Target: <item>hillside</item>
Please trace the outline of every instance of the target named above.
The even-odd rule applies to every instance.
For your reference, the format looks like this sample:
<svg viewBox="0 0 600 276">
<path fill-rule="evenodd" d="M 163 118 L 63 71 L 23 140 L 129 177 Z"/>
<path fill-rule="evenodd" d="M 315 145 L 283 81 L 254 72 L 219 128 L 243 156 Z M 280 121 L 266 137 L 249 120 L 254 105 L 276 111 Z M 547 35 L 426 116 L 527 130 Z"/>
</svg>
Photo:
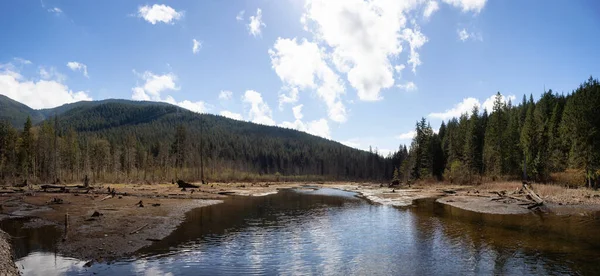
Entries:
<svg viewBox="0 0 600 276">
<path fill-rule="evenodd" d="M 340 143 L 294 130 L 239 121 L 216 115 L 195 113 L 170 104 L 150 102 L 138 102 L 123 100 L 107 100 L 103 101 L 73 103 L 52 109 L 38 111 L 22 106 L 30 114 L 40 114 L 45 120 L 33 127 L 38 129 L 37 142 L 32 140 L 34 156 L 29 160 L 16 160 L 18 165 L 11 169 L 5 169 L 11 177 L 21 177 L 27 173 L 34 175 L 41 180 L 53 179 L 57 176 L 63 179 L 80 179 L 87 174 L 99 180 L 166 181 L 181 177 L 192 180 L 207 179 L 251 179 L 260 176 L 287 177 L 291 179 L 310 176 L 315 179 L 381 179 L 391 176 L 392 167 L 390 160 L 368 152 L 348 147 Z M 23 165 L 32 168 L 23 173 Z"/>
<path fill-rule="evenodd" d="M 31 108 L 19 102 L 13 100 L 5 96 L 0 94 L 0 121 L 7 121 L 14 127 L 22 127 L 26 120 L 28 115 L 34 123 L 40 122 L 45 119 L 45 116 L 39 111 Z"/>
</svg>

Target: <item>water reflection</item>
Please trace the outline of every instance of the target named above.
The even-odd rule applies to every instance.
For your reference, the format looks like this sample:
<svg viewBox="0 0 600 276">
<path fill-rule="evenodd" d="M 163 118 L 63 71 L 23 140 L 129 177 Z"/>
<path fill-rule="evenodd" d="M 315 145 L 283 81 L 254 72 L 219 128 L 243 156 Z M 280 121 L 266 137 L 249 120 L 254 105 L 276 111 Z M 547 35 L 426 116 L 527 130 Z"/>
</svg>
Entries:
<svg viewBox="0 0 600 276">
<path fill-rule="evenodd" d="M 33 253 L 18 261 L 32 270 L 23 270 L 26 275 L 36 269 L 34 264 L 49 263 L 43 254 L 54 256 L 54 274 L 83 274 L 96 273 L 102 275 L 130 274 L 163 275 L 170 273 L 174 275 L 290 274 L 361 275 L 417 275 L 540 274 L 544 275 L 577 274 L 595 274 L 600 268 L 600 240 L 593 230 L 600 226 L 596 217 L 555 217 L 547 215 L 521 215 L 517 216 L 483 215 L 437 204 L 430 200 L 419 201 L 417 207 L 400 209 L 369 204 L 350 193 L 327 189 L 318 190 L 282 191 L 278 194 L 261 197 L 234 197 L 221 204 L 200 208 L 188 213 L 186 221 L 165 239 L 139 251 L 136 260 L 126 260 L 109 265 L 100 263 L 84 270 L 81 262 L 47 253 Z M 31 248 L 46 251 L 54 246 L 23 247 L 23 253 Z M 44 238 L 38 238 L 39 242 L 30 242 L 37 245 L 43 242 Z"/>
</svg>

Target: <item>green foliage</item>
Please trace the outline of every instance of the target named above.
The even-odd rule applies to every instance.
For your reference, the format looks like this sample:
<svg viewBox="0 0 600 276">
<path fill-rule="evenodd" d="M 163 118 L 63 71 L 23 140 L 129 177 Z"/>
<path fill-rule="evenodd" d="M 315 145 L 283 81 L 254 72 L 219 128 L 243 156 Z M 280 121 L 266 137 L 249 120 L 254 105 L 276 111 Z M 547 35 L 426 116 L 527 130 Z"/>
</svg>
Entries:
<svg viewBox="0 0 600 276">
<path fill-rule="evenodd" d="M 146 181 L 157 182 L 180 178 L 190 181 L 199 180 L 231 179 L 240 180 L 235 174 L 245 175 L 254 179 L 270 179 L 278 173 L 277 179 L 288 180 L 311 176 L 305 179 L 340 180 L 390 180 L 395 167 L 399 167 L 409 154 L 405 146 L 387 157 L 380 156 L 376 150 L 369 152 L 348 147 L 337 142 L 294 130 L 233 120 L 221 116 L 195 113 L 166 103 L 137 102 L 118 100 L 107 100 L 98 102 L 81 102 L 41 111 L 43 115 L 59 114 L 61 116 L 50 118 L 35 126 L 31 120 L 25 126 L 20 134 L 3 136 L 0 142 L 6 140 L 9 145 L 0 147 L 0 152 L 7 152 L 0 161 L 0 181 L 15 183 L 27 179 L 36 182 L 53 182 L 58 178 L 64 181 L 81 181 L 87 174 L 94 182 L 109 181 Z M 17 133 L 9 123 L 4 123 L 0 131 Z M 13 151 L 18 152 L 17 157 L 10 157 Z"/>
<path fill-rule="evenodd" d="M 438 174 L 444 170 L 443 178 L 458 183 L 472 183 L 476 175 L 487 176 L 493 179 L 522 178 L 542 182 L 550 181 L 552 175 L 555 181 L 567 181 L 569 185 L 574 185 L 584 179 L 588 186 L 597 186 L 600 176 L 600 84 L 596 79 L 590 78 L 571 94 L 566 96 L 555 94 L 550 90 L 543 93 L 536 103 L 531 94 L 528 101 L 525 95 L 521 104 L 513 107 L 512 102 L 505 103 L 500 92 L 495 95 L 493 111 L 489 115 L 485 109 L 481 114 L 476 107 L 469 115 L 463 114 L 458 118 L 453 118 L 442 124 L 438 136 L 429 131 L 428 124 L 424 119 L 417 123 L 416 129 L 417 135 L 413 141 L 408 157 L 402 165 L 401 172 L 409 165 L 412 179 L 424 179 Z M 437 153 L 435 149 L 438 143 L 442 153 Z M 579 172 L 581 178 L 573 176 Z M 432 164 L 446 164 L 440 167 Z"/>
</svg>

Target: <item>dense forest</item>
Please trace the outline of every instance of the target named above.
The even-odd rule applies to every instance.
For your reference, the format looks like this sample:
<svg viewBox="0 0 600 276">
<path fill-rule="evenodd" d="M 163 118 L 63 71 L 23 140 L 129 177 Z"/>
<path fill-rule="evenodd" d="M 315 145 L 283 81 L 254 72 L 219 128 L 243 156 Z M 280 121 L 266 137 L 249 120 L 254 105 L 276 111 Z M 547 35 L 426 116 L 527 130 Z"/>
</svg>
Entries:
<svg viewBox="0 0 600 276">
<path fill-rule="evenodd" d="M 220 116 L 196 113 L 165 103 L 108 100 L 97 102 L 81 102 L 47 110 L 34 110 L 5 97 L 0 99 L 0 106 L 11 107 L 0 110 L 0 117 L 5 118 L 0 124 L 0 181 L 10 184 L 21 183 L 26 179 L 31 183 L 66 182 L 80 182 L 86 175 L 94 182 L 165 182 L 180 179 L 191 181 L 244 181 L 265 180 L 269 181 L 300 180 L 381 180 L 392 174 L 393 164 L 390 158 L 385 158 L 376 153 L 354 149 L 333 141 L 294 130 L 233 120 Z"/>
<path fill-rule="evenodd" d="M 35 110 L 4 97 L 0 97 L 0 171 L 0 181 L 9 184 L 21 183 L 25 180 L 36 182 L 79 182 L 86 176 L 97 182 L 163 182 L 175 179 L 218 181 L 346 180 L 410 182 L 420 180 L 443 180 L 455 183 L 479 183 L 492 180 L 526 180 L 596 187 L 600 173 L 600 83 L 591 77 L 568 95 L 545 91 L 537 101 L 524 95 L 521 103 L 504 102 L 498 91 L 492 111 L 474 109 L 469 113 L 442 123 L 436 134 L 425 118 L 417 122 L 415 136 L 410 146 L 401 145 L 398 151 L 384 157 L 374 151 L 357 150 L 333 141 L 294 130 L 255 124 L 208 114 L 199 114 L 165 103 L 110 100 L 69 104 L 53 109 Z"/>
<path fill-rule="evenodd" d="M 465 114 L 441 124 L 438 133 L 434 133 L 433 129 L 424 118 L 416 124 L 416 135 L 413 139 L 408 156 L 401 164 L 396 163 L 395 177 L 407 181 L 421 179 L 431 179 L 444 180 L 459 183 L 479 183 L 486 180 L 517 179 L 541 182 L 553 182 L 571 185 L 585 185 L 596 188 L 600 174 L 600 85 L 597 79 L 590 78 L 569 95 L 557 94 L 550 90 L 543 93 L 536 103 L 531 96 L 524 96 L 519 106 L 509 102 L 504 102 L 500 93 L 496 95 L 494 106 L 490 113 L 486 110 L 482 112 L 475 107 L 470 114 Z"/>
</svg>

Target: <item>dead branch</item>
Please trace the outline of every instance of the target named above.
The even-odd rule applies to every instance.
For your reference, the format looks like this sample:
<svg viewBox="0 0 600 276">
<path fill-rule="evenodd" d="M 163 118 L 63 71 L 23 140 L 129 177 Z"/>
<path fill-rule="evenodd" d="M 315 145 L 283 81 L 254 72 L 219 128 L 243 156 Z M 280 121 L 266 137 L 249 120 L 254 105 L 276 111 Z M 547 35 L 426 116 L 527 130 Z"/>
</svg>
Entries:
<svg viewBox="0 0 600 276">
<path fill-rule="evenodd" d="M 147 224 L 144 225 L 129 233 L 131 235 L 136 233 L 140 231 L 149 225 Z"/>
</svg>

